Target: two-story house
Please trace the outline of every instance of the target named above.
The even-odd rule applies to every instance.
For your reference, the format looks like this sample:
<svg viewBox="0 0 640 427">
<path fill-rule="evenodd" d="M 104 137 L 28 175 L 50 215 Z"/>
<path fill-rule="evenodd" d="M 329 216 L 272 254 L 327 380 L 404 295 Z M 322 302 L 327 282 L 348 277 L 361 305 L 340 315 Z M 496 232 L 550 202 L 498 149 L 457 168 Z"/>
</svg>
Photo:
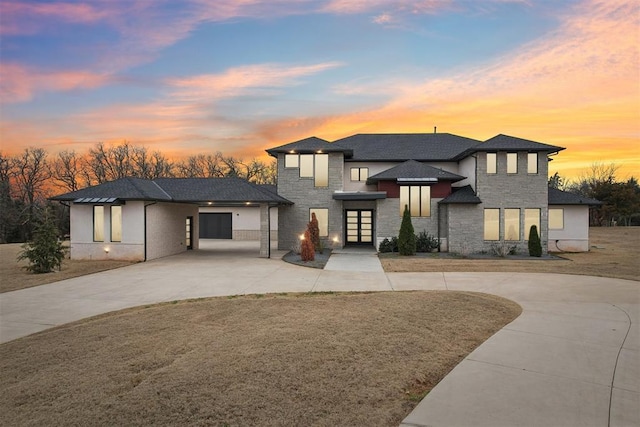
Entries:
<svg viewBox="0 0 640 427">
<path fill-rule="evenodd" d="M 318 219 L 321 237 L 331 246 L 360 245 L 378 246 L 383 239 L 398 235 L 404 207 L 409 207 L 415 232 L 426 231 L 440 240 L 441 250 L 465 253 L 490 251 L 496 243 L 504 242 L 526 253 L 530 226 L 537 225 L 545 252 L 548 247 L 557 250 L 559 240 L 550 235 L 548 219 L 549 212 L 548 163 L 552 157 L 564 148 L 500 134 L 484 142 L 451 134 L 434 132 L 427 134 L 359 134 L 331 142 L 313 137 L 266 150 L 270 155 L 277 158 L 278 172 L 277 194 L 294 204 L 278 208 L 279 249 L 286 250 L 296 246 L 313 212 Z M 564 198 L 553 197 L 557 201 L 572 199 L 570 213 L 578 212 L 579 230 L 572 233 L 561 233 L 563 239 L 571 241 L 574 250 L 588 250 L 588 206 L 598 201 L 582 199 L 578 202 L 569 196 Z M 556 212 L 564 207 L 553 207 Z"/>
</svg>

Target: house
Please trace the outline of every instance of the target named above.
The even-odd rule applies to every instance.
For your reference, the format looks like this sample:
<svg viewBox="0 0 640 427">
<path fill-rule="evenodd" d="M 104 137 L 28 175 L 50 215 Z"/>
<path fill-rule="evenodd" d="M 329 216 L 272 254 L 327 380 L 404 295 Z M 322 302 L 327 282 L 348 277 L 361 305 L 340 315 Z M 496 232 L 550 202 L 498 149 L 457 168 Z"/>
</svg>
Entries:
<svg viewBox="0 0 640 427">
<path fill-rule="evenodd" d="M 584 252 L 589 250 L 589 207 L 603 204 L 600 201 L 549 187 L 549 201 L 548 214 L 549 240 L 548 247 L 550 252 Z"/>
<path fill-rule="evenodd" d="M 71 250 L 70 255 L 72 259 L 116 259 L 142 261 L 163 257 L 199 247 L 199 238 L 248 238 L 260 240 L 260 256 L 270 256 L 271 233 L 276 224 L 277 214 L 272 218 L 272 208 L 292 203 L 277 195 L 274 190 L 236 178 L 162 178 L 151 180 L 136 178 L 124 178 L 61 195 L 51 198 L 70 206 L 71 238 Z"/>
<path fill-rule="evenodd" d="M 565 148 L 500 134 L 484 142 L 447 133 L 424 134 L 360 134 L 329 142 L 315 136 L 266 150 L 268 154 L 277 159 L 278 173 L 277 194 L 293 203 L 279 208 L 278 247 L 283 250 L 295 247 L 312 214 L 318 218 L 321 235 L 329 246 L 362 245 L 378 247 L 382 240 L 398 235 L 404 206 L 409 207 L 415 232 L 425 231 L 439 239 L 440 250 L 463 253 L 490 252 L 498 245 L 507 244 L 522 253 L 526 252 L 529 229 L 534 224 L 539 231 L 544 250 L 588 250 L 588 223 L 582 220 L 594 200 L 585 200 L 580 204 L 573 203 L 571 196 L 561 196 L 548 189 L 548 164 L 552 157 Z M 560 208 L 565 216 L 564 226 L 556 221 Z"/>
</svg>

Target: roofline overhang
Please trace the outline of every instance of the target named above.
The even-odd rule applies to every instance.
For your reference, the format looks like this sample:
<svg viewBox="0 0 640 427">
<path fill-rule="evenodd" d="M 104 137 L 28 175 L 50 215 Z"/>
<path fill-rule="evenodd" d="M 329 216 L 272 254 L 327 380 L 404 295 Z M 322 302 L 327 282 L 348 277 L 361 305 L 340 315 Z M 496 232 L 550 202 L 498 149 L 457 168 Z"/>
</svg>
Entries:
<svg viewBox="0 0 640 427">
<path fill-rule="evenodd" d="M 386 199 L 387 195 L 386 191 L 381 191 L 357 192 L 359 191 L 351 192 L 343 192 L 337 191 L 333 193 L 332 197 L 334 200 L 351 201 L 358 201 L 375 200 Z"/>
</svg>

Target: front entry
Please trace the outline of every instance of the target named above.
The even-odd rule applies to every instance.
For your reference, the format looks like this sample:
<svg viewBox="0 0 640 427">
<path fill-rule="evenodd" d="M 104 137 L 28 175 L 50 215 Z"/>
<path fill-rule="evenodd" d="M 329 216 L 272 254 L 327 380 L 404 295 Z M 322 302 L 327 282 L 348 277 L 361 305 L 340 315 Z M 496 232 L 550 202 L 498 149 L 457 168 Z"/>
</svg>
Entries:
<svg viewBox="0 0 640 427">
<path fill-rule="evenodd" d="M 356 210 L 345 210 L 345 217 L 346 222 L 345 226 L 346 236 L 345 241 L 347 245 L 373 245 L 373 210 L 368 210 L 358 209 Z"/>
</svg>

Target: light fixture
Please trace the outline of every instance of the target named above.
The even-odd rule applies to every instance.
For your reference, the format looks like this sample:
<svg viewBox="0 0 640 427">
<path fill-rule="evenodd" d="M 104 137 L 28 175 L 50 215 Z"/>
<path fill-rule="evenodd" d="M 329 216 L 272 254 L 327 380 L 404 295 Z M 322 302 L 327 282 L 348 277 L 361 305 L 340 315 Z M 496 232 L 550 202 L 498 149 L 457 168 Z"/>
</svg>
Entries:
<svg viewBox="0 0 640 427">
<path fill-rule="evenodd" d="M 336 236 L 333 237 L 333 242 L 336 243 L 340 242 L 339 241 L 339 238 Z"/>
<path fill-rule="evenodd" d="M 304 234 L 300 234 L 302 235 L 299 235 L 299 238 L 301 241 L 305 239 L 305 238 Z"/>
<path fill-rule="evenodd" d="M 104 250 L 104 251 L 107 255 L 110 251 L 110 248 L 109 247 L 105 247 Z"/>
<path fill-rule="evenodd" d="M 214 203 L 210 201 L 209 200 L 208 205 L 212 205 Z"/>
</svg>

